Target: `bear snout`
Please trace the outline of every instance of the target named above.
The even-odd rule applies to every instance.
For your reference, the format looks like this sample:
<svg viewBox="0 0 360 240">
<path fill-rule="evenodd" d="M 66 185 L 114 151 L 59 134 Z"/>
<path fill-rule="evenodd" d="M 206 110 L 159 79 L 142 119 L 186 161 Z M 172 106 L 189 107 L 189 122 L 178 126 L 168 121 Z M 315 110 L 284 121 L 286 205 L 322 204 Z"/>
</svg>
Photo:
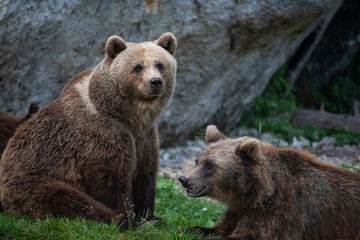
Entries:
<svg viewBox="0 0 360 240">
<path fill-rule="evenodd" d="M 188 179 L 184 176 L 180 176 L 178 180 L 179 180 L 184 187 L 187 187 L 188 185 Z"/>
<path fill-rule="evenodd" d="M 150 81 L 150 86 L 154 94 L 157 94 L 162 92 L 162 90 L 163 82 L 161 78 L 152 78 Z"/>
</svg>

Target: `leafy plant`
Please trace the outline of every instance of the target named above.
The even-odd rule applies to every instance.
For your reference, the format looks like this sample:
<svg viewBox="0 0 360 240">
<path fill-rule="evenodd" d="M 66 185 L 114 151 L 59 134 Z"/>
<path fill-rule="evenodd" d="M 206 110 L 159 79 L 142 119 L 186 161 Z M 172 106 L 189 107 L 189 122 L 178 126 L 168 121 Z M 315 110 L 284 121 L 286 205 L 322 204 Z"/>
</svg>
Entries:
<svg viewBox="0 0 360 240">
<path fill-rule="evenodd" d="M 359 168 L 355 168 L 355 167 L 357 164 L 355 161 L 354 163 L 348 164 L 341 164 L 340 167 L 347 169 L 360 174 L 360 170 Z"/>
<path fill-rule="evenodd" d="M 360 134 L 351 133 L 341 129 L 331 128 L 333 129 L 322 129 L 311 125 L 307 125 L 296 128 L 290 123 L 290 119 L 293 112 L 299 106 L 304 105 L 296 98 L 294 88 L 284 77 L 286 70 L 286 66 L 282 66 L 279 70 L 273 77 L 263 94 L 257 98 L 250 106 L 248 110 L 244 115 L 241 124 L 246 127 L 251 127 L 258 128 L 260 132 L 269 132 L 274 134 L 281 138 L 291 142 L 294 137 L 302 136 L 312 141 L 319 141 L 326 136 L 332 136 L 336 139 L 337 145 L 352 144 L 360 142 Z M 353 69 L 359 77 L 356 82 L 348 78 L 345 83 L 341 77 L 330 88 L 330 93 L 326 96 L 319 93 L 313 93 L 317 96 L 325 100 L 325 106 L 330 105 L 337 111 L 345 111 L 345 106 L 349 106 L 349 102 L 358 93 L 360 98 L 360 67 Z M 313 109 L 314 106 L 307 106 Z M 338 104 L 333 103 L 337 100 Z M 331 101 L 325 99 L 332 99 Z"/>
<path fill-rule="evenodd" d="M 327 87 L 327 88 L 320 92 L 313 92 L 314 97 L 319 102 L 323 102 L 325 107 L 326 111 L 337 113 L 347 114 L 352 105 L 354 99 L 360 100 L 360 52 L 348 67 L 343 76 L 337 77 L 335 81 Z M 311 107 L 310 105 L 306 107 Z"/>
<path fill-rule="evenodd" d="M 325 93 L 313 92 L 313 94 L 318 101 L 323 102 L 326 111 L 335 113 L 348 114 L 351 107 L 354 99 L 360 99 L 360 77 L 358 81 L 353 79 L 348 76 L 342 76 L 338 78 L 337 77 L 336 81 L 331 84 L 328 88 Z"/>
<path fill-rule="evenodd" d="M 283 65 L 272 78 L 264 93 L 257 98 L 255 100 L 250 106 L 247 112 L 245 113 L 241 124 L 247 127 L 254 127 L 259 129 L 259 132 L 271 132 L 289 141 L 295 136 L 298 136 L 303 132 L 291 126 L 290 121 L 290 115 L 297 107 L 297 101 L 295 96 L 293 87 L 284 77 L 287 67 Z"/>
<path fill-rule="evenodd" d="M 297 105 L 296 98 L 294 94 L 294 88 L 284 77 L 287 67 L 283 65 L 278 71 L 271 79 L 265 92 L 254 101 L 250 106 L 244 118 L 245 122 L 251 125 L 254 120 L 257 126 L 261 120 L 271 117 L 274 117 L 284 112 L 290 112 L 296 109 Z"/>
</svg>

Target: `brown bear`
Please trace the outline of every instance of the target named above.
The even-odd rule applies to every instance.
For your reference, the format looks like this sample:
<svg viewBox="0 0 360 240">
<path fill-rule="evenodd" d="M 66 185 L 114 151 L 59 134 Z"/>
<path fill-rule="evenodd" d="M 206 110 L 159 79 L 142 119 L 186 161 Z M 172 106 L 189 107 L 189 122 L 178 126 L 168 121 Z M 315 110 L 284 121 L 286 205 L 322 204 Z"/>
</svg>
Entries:
<svg viewBox="0 0 360 240">
<path fill-rule="evenodd" d="M 0 159 L 8 141 L 13 135 L 20 124 L 21 124 L 27 120 L 35 113 L 40 109 L 36 103 L 31 103 L 31 104 L 28 111 L 22 118 L 16 117 L 16 116 L 6 112 L 2 111 L 0 111 Z"/>
<path fill-rule="evenodd" d="M 229 207 L 219 223 L 211 228 L 194 227 L 190 230 L 206 235 L 213 234 L 222 236 L 224 239 L 355 239 L 360 237 L 360 174 L 355 173 L 316 161 L 314 155 L 301 151 L 288 148 L 278 148 L 250 137 L 242 137 L 238 139 L 228 139 L 213 126 L 208 126 L 206 132 L 206 141 L 211 144 L 198 156 L 195 167 L 179 179 L 187 191 L 188 196 L 195 197 L 208 196 L 222 202 Z"/>
<path fill-rule="evenodd" d="M 20 126 L 9 142 L 3 154 L 0 169 L 0 199 L 5 212 L 18 216 L 26 214 L 32 218 L 38 218 L 49 214 L 74 218 L 79 216 L 108 223 L 113 220 L 120 221 L 133 204 L 136 216 L 151 217 L 154 209 L 155 187 L 158 168 L 158 139 L 155 121 L 168 102 L 175 85 L 176 61 L 173 56 L 177 45 L 175 37 L 170 33 L 166 33 L 153 42 L 134 43 L 126 42 L 118 36 L 113 36 L 108 39 L 105 47 L 106 53 L 104 59 L 95 67 L 78 74 L 65 86 L 60 97 L 42 109 L 30 119 Z"/>
</svg>

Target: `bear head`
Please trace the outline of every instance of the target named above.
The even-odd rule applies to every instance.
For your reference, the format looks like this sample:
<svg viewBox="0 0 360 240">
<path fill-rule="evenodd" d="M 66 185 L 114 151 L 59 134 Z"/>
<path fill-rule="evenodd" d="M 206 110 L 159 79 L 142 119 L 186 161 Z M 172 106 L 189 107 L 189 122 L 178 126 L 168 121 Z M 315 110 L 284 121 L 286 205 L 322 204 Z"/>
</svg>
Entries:
<svg viewBox="0 0 360 240">
<path fill-rule="evenodd" d="M 268 196 L 272 195 L 274 190 L 274 185 L 270 174 L 267 169 L 268 161 L 266 156 L 268 151 L 271 150 L 272 146 L 261 142 L 255 138 L 243 137 L 236 139 L 229 139 L 214 126 L 211 125 L 206 128 L 205 140 L 209 145 L 195 160 L 196 166 L 179 179 L 187 191 L 188 196 L 193 197 L 209 196 L 226 204 L 238 203 L 245 204 L 251 202 L 251 204 L 256 204 Z"/>
<path fill-rule="evenodd" d="M 172 33 L 165 33 L 158 39 L 152 42 L 133 43 L 124 41 L 121 37 L 113 36 L 108 39 L 105 46 L 106 54 L 105 58 L 95 67 L 90 76 L 89 91 L 89 100 L 93 105 L 95 110 L 105 112 L 110 115 L 119 115 L 124 116 L 125 112 L 133 111 L 143 115 L 148 109 L 153 108 L 155 114 L 145 121 L 151 122 L 157 117 L 166 104 L 173 91 L 175 85 L 176 65 L 176 61 L 173 56 L 177 45 L 176 39 Z"/>
</svg>

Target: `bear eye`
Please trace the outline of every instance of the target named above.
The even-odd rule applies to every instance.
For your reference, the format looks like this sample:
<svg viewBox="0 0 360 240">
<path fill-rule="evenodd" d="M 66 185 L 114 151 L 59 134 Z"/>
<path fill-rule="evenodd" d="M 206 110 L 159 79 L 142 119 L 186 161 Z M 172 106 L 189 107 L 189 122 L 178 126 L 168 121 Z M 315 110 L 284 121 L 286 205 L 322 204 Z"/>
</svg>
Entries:
<svg viewBox="0 0 360 240">
<path fill-rule="evenodd" d="M 159 64 L 158 62 L 157 67 L 159 71 L 163 71 L 164 70 L 164 66 L 160 63 Z"/>
<path fill-rule="evenodd" d="M 204 165 L 204 166 L 206 169 L 210 169 L 214 166 L 209 162 L 205 162 Z"/>
<path fill-rule="evenodd" d="M 134 69 L 134 71 L 138 73 L 142 71 L 143 67 L 140 65 L 136 65 Z"/>
</svg>

